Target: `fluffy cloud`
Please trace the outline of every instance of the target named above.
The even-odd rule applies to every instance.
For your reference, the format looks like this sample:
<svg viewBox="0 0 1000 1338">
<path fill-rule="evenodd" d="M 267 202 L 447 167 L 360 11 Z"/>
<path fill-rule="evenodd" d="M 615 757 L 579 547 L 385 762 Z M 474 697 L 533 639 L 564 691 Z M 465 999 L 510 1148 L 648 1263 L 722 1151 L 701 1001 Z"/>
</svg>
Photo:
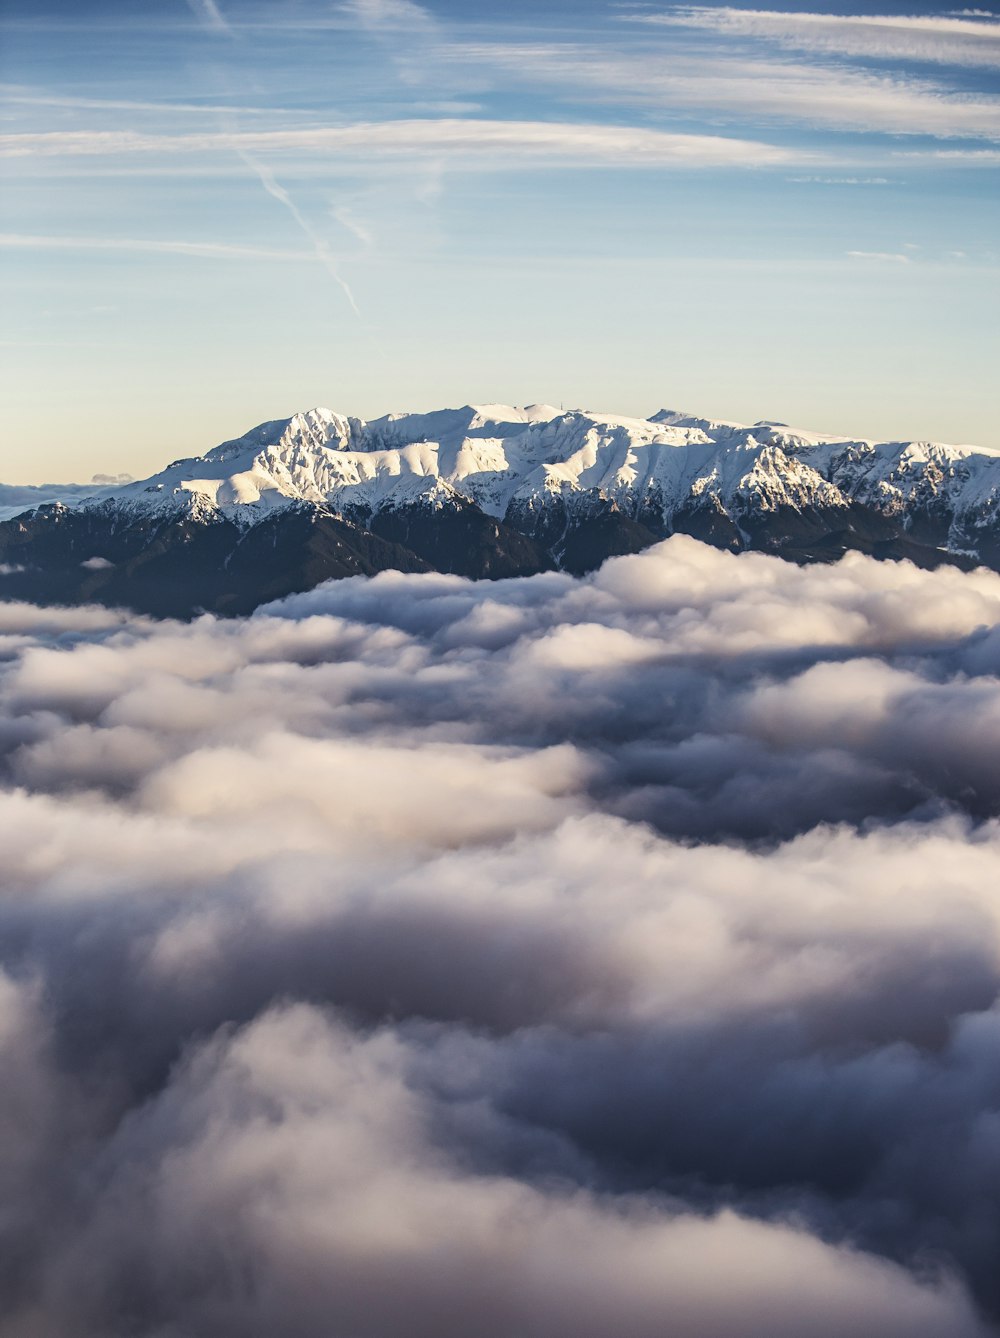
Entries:
<svg viewBox="0 0 1000 1338">
<path fill-rule="evenodd" d="M 1000 576 L 846 559 L 834 567 L 797 568 L 760 555 L 729 556 L 680 537 L 579 580 L 557 573 L 495 583 L 393 573 L 329 585 L 237 620 L 163 624 L 110 612 L 3 605 L 0 671 L 0 1044 L 9 1081 L 0 1100 L 0 1334 L 14 1338 L 158 1334 L 447 1335 L 713 1335 L 988 1335 L 1000 1314 L 995 1272 L 1000 943 L 997 746 L 1000 741 Z"/>
<path fill-rule="evenodd" d="M 346 1333 L 384 1338 L 397 1334 L 578 1334 L 593 1338 L 624 1330 L 641 1338 L 662 1334 L 665 1317 L 683 1338 L 720 1334 L 837 1335 L 852 1327 L 889 1336 L 983 1333 L 954 1288 L 920 1285 L 897 1268 L 821 1242 L 794 1227 L 753 1222 L 726 1210 L 707 1216 L 627 1194 L 609 1202 L 582 1189 L 533 1185 L 529 1180 L 463 1166 L 434 1140 L 435 1099 L 406 1083 L 407 1049 L 390 1033 L 360 1039 L 312 1008 L 272 1010 L 238 1034 L 220 1036 L 190 1054 L 161 1094 L 109 1140 L 105 1191 L 83 1233 L 70 1243 L 49 1296 L 50 1334 L 106 1332 L 109 1317 L 120 1325 L 137 1293 L 170 1327 L 223 1334 Z"/>
</svg>

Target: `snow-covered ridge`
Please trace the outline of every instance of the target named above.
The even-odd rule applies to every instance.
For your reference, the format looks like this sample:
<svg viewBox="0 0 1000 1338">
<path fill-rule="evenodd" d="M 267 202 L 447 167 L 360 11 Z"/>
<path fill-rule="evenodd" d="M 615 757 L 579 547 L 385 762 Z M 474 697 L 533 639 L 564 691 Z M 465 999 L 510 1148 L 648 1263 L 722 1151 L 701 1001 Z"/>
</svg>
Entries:
<svg viewBox="0 0 1000 1338">
<path fill-rule="evenodd" d="M 498 520 L 558 503 L 570 510 L 606 504 L 635 517 L 658 516 L 666 526 L 680 510 L 710 506 L 736 517 L 782 509 L 846 507 L 854 502 L 890 515 L 917 509 L 946 516 L 957 547 L 968 542 L 969 528 L 992 522 L 1000 495 L 1000 450 L 933 443 L 848 440 L 768 422 L 747 425 L 706 419 L 665 410 L 643 419 L 535 405 L 524 407 L 490 404 L 426 413 L 391 414 L 369 422 L 320 408 L 266 423 L 195 458 L 177 461 L 150 478 L 122 486 L 52 492 L 64 505 L 182 512 L 208 518 L 220 514 L 250 525 L 281 507 L 306 504 L 355 518 L 415 502 L 435 507 L 472 503 Z M 17 500 L 0 492 L 0 514 L 17 514 Z"/>
</svg>

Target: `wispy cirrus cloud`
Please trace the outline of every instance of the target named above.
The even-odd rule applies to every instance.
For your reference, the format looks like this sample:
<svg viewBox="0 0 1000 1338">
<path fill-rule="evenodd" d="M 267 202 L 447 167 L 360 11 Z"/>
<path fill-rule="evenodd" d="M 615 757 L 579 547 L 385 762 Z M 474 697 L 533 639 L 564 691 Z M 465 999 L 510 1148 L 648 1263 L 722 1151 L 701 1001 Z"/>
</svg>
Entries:
<svg viewBox="0 0 1000 1338">
<path fill-rule="evenodd" d="M 379 31 L 406 29 L 425 29 L 435 23 L 432 15 L 422 6 L 411 0 L 347 0 L 337 8 L 348 19 L 370 30 Z"/>
<path fill-rule="evenodd" d="M 845 253 L 850 259 L 883 263 L 908 265 L 912 263 L 912 257 L 904 252 L 893 252 L 858 250 L 850 250 Z"/>
<path fill-rule="evenodd" d="M 216 0 L 188 0 L 189 7 L 204 27 L 215 32 L 231 35 L 232 29 L 229 23 L 220 10 Z"/>
<path fill-rule="evenodd" d="M 285 108 L 271 105 L 265 106 L 237 105 L 206 100 L 195 102 L 164 99 L 156 101 L 137 98 L 107 98 L 53 92 L 49 89 L 9 84 L 0 84 L 0 102 L 9 105 L 93 111 L 127 111 L 146 112 L 157 115 L 190 114 L 204 117 L 221 114 L 281 116 L 301 113 L 301 108 L 294 112 Z"/>
<path fill-rule="evenodd" d="M 462 47 L 464 61 L 477 61 L 503 71 L 516 81 L 561 88 L 576 98 L 581 88 L 618 102 L 723 116 L 747 126 L 780 122 L 827 129 L 952 138 L 1000 139 L 1000 98 L 990 93 L 962 95 L 937 82 L 842 67 L 825 67 L 788 61 L 693 54 L 681 62 L 672 51 L 598 51 L 584 44 L 495 44 Z"/>
<path fill-rule="evenodd" d="M 440 24 L 429 10 L 411 0 L 346 0 L 336 10 L 337 16 L 374 39 L 384 52 L 395 79 L 405 86 L 431 85 L 444 94 L 448 92 L 450 82 L 460 89 L 465 89 L 465 79 L 459 76 L 456 67 L 441 58 L 441 47 L 447 49 L 449 42 Z"/>
<path fill-rule="evenodd" d="M 1000 24 L 985 21 L 985 11 L 976 11 L 980 17 L 930 16 L 856 15 L 741 9 L 729 7 L 689 6 L 663 13 L 626 15 L 628 21 L 663 26 L 696 28 L 723 35 L 768 39 L 787 49 L 874 59 L 928 62 L 977 67 L 1000 67 Z"/>
<path fill-rule="evenodd" d="M 786 164 L 804 157 L 800 152 L 754 140 L 708 135 L 673 133 L 641 127 L 556 122 L 465 119 L 424 119 L 361 123 L 346 126 L 260 131 L 227 131 L 172 135 L 157 135 L 131 131 L 63 131 L 0 136 L 0 157 L 64 157 L 153 154 L 174 155 L 218 152 L 371 155 L 411 158 L 414 154 L 429 153 L 476 166 L 563 162 L 616 166 L 683 167 L 765 166 Z"/>
<path fill-rule="evenodd" d="M 29 250 L 130 252 L 150 254 L 169 254 L 207 259 L 291 262 L 309 262 L 315 259 L 313 252 L 302 250 L 290 250 L 233 244 L 152 239 L 1 233 L 0 238 L 0 249 Z"/>
<path fill-rule="evenodd" d="M 878 186 L 890 184 L 888 178 L 881 176 L 831 176 L 806 175 L 785 178 L 791 183 L 798 184 L 865 186 L 874 185 Z"/>
<path fill-rule="evenodd" d="M 1000 165 L 1000 149 L 963 150 L 959 149 L 936 149 L 923 152 L 920 157 L 951 166 L 991 167 Z M 895 156 L 899 158 L 911 158 L 919 155 L 906 152 L 898 152 Z"/>
</svg>

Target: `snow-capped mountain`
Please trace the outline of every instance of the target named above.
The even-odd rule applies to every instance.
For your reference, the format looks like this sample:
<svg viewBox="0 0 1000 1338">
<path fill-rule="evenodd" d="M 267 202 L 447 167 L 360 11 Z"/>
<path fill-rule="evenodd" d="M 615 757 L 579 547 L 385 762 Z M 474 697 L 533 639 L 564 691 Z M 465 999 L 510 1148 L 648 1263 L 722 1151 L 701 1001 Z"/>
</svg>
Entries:
<svg viewBox="0 0 1000 1338">
<path fill-rule="evenodd" d="M 640 419 L 534 405 L 521 408 L 494 404 L 360 420 L 319 408 L 264 424 L 199 456 L 178 460 L 151 478 L 122 485 L 29 490 L 0 490 L 0 595 L 40 598 L 98 598 L 170 613 L 205 607 L 235 610 L 327 578 L 389 568 L 455 570 L 471 576 L 503 576 L 561 566 L 580 572 L 679 530 L 732 549 L 759 548 L 799 560 L 833 558 L 850 548 L 932 564 L 944 561 L 1000 566 L 1000 451 L 922 442 L 851 441 L 764 421 L 748 426 L 665 411 Z"/>
</svg>

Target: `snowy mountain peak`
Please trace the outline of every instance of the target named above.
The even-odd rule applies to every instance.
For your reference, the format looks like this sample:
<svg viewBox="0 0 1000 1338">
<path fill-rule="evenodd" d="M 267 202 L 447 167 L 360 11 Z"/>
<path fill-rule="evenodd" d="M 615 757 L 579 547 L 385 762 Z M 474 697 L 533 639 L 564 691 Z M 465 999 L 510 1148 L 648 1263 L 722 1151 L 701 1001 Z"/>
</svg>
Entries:
<svg viewBox="0 0 1000 1338">
<path fill-rule="evenodd" d="M 108 535 L 165 533 L 178 522 L 236 535 L 252 556 L 251 532 L 271 534 L 262 553 L 272 554 L 276 524 L 299 525 L 297 544 L 319 543 L 318 533 L 337 533 L 303 567 L 314 573 L 377 570 L 400 563 L 490 576 L 562 565 L 582 571 L 615 552 L 633 551 L 679 530 L 728 548 L 760 547 L 794 556 L 835 556 L 849 548 L 918 558 L 922 562 L 981 560 L 1000 567 L 1000 452 L 920 441 L 876 442 L 805 431 L 771 419 L 748 425 L 664 409 L 646 419 L 576 408 L 485 403 L 425 412 L 393 413 L 368 421 L 320 407 L 258 424 L 246 433 L 137 482 L 59 490 L 0 489 L 0 516 L 20 517 L 9 534 L 0 523 L 0 567 L 25 571 L 36 558 L 20 550 L 34 530 L 23 514 L 35 507 L 42 534 L 85 532 L 86 548 L 77 564 L 99 581 L 88 561 L 115 548 Z"/>
<path fill-rule="evenodd" d="M 393 413 L 368 422 L 320 407 L 262 424 L 198 457 L 177 462 L 150 479 L 93 494 L 91 501 L 206 516 L 225 515 L 245 526 L 276 509 L 302 504 L 357 518 L 410 505 L 472 505 L 487 516 L 514 521 L 558 506 L 589 515 L 602 505 L 668 532 L 679 516 L 701 509 L 729 516 L 736 534 L 743 534 L 745 514 L 847 508 L 857 503 L 890 515 L 947 501 L 950 529 L 966 530 L 995 508 L 1000 484 L 1000 453 L 919 442 L 875 443 L 804 431 L 770 419 L 747 425 L 664 409 L 647 419 L 545 405 L 514 406 L 489 402 L 427 412 Z"/>
<path fill-rule="evenodd" d="M 946 492 L 958 510 L 992 504 L 997 489 L 1000 452 L 922 442 L 873 443 L 802 431 L 770 419 L 747 425 L 663 409 L 646 419 L 536 404 L 520 407 L 490 402 L 428 412 L 393 413 L 368 422 L 321 407 L 263 423 L 197 457 L 178 460 L 151 478 L 122 485 L 51 493 L 71 505 L 116 504 L 134 508 L 227 514 L 247 524 L 270 509 L 295 504 L 319 505 L 335 510 L 372 511 L 414 495 L 414 479 L 436 478 L 453 494 L 500 518 L 516 507 L 596 493 L 632 515 L 657 505 L 665 519 L 692 503 L 703 505 L 711 498 L 728 510 L 754 496 L 772 506 L 845 505 L 852 499 L 899 510 L 909 495 Z M 8 491 L 6 514 L 16 513 L 21 490 Z"/>
<path fill-rule="evenodd" d="M 921 441 L 876 442 L 815 433 L 769 419 L 746 425 L 664 409 L 646 419 L 576 408 L 485 403 L 427 412 L 394 413 L 368 421 L 320 407 L 265 422 L 199 456 L 178 460 L 146 480 L 73 489 L 0 489 L 0 597 L 118 602 L 155 612 L 238 611 L 328 578 L 396 569 L 497 577 L 561 568 L 582 572 L 678 531 L 735 551 L 754 547 L 798 560 L 832 559 L 851 549 L 921 562 L 1000 565 L 1000 452 Z"/>
</svg>

